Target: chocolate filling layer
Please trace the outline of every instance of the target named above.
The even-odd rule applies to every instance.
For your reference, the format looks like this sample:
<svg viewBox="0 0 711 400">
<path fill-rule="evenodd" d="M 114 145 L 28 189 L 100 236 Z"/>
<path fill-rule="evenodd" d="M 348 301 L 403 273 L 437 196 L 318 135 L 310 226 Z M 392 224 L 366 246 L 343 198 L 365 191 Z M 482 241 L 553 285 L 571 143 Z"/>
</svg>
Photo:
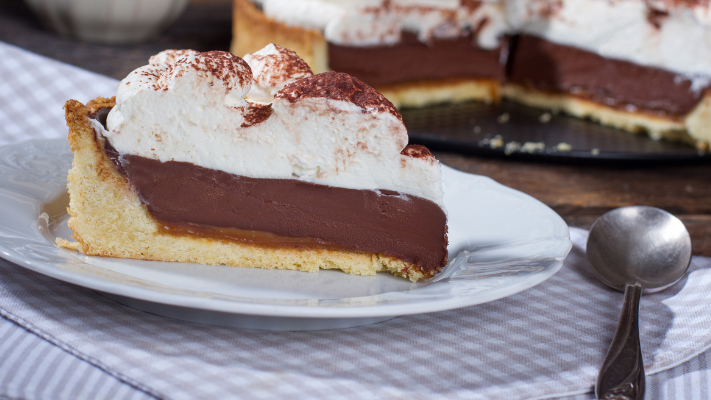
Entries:
<svg viewBox="0 0 711 400">
<path fill-rule="evenodd" d="M 606 105 L 631 111 L 637 110 L 673 118 L 680 117 L 692 111 L 701 99 L 703 91 L 695 92 L 690 89 L 691 81 L 680 79 L 679 75 L 662 69 L 637 65 L 630 62 L 605 58 L 593 53 L 573 47 L 556 44 L 533 36 L 521 35 L 517 40 L 509 62 L 508 77 L 510 82 L 548 92 L 569 93 Z"/>
<path fill-rule="evenodd" d="M 131 155 L 119 157 L 128 179 L 149 211 L 156 219 L 170 223 L 191 224 L 266 232 L 291 238 L 316 238 L 314 242 L 295 241 L 284 245 L 303 246 L 335 245 L 366 251 L 385 254 L 417 264 L 423 272 L 431 272 L 443 266 L 446 261 L 446 217 L 441 208 L 431 201 L 390 191 L 355 190 L 314 184 L 293 179 L 256 179 L 205 168 L 189 163 L 171 161 L 167 162 Z M 258 239 L 248 241 L 264 243 Z"/>
<path fill-rule="evenodd" d="M 500 80 L 504 78 L 504 68 L 508 45 L 507 39 L 503 39 L 500 47 L 494 50 L 488 50 L 477 47 L 471 34 L 455 39 L 434 39 L 431 43 L 423 44 L 414 33 L 403 32 L 401 42 L 391 46 L 356 47 L 335 45 L 329 42 L 329 66 L 332 70 L 347 73 L 355 76 L 371 86 L 380 86 L 415 81 L 460 78 L 472 78 Z"/>
<path fill-rule="evenodd" d="M 546 92 L 572 94 L 604 105 L 631 111 L 639 111 L 671 118 L 681 118 L 693 110 L 703 96 L 704 91 L 691 91 L 691 82 L 672 72 L 652 67 L 641 66 L 630 62 L 605 58 L 591 52 L 576 48 L 557 44 L 529 35 L 521 35 L 503 40 L 501 46 L 495 50 L 487 50 L 476 47 L 471 34 L 457 39 L 440 39 L 428 44 L 421 43 L 413 33 L 403 32 L 402 41 L 392 46 L 354 47 L 329 44 L 329 64 L 331 69 L 352 74 L 370 85 L 379 86 L 408 82 L 464 78 L 491 79 L 503 82 L 507 81 Z"/>
<path fill-rule="evenodd" d="M 251 178 L 205 168 L 189 163 L 171 161 L 167 162 L 131 155 L 119 155 L 107 140 L 103 140 L 105 152 L 132 186 L 152 216 L 164 224 L 164 231 L 177 234 L 187 233 L 259 244 L 264 246 L 348 249 L 385 254 L 415 264 L 423 273 L 431 275 L 447 263 L 447 237 L 446 216 L 439 206 L 428 200 L 387 190 L 357 190 L 315 184 L 294 179 L 265 179 Z M 91 116 L 104 124 L 109 109 L 103 109 Z"/>
</svg>

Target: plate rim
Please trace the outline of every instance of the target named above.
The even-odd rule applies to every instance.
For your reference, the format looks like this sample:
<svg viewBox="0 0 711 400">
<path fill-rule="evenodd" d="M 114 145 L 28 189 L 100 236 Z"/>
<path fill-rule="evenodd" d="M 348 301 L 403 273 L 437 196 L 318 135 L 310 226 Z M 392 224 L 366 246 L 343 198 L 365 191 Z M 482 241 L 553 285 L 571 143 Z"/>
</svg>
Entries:
<svg viewBox="0 0 711 400">
<path fill-rule="evenodd" d="M 559 240 L 558 249 L 562 255 L 551 267 L 525 280 L 526 284 L 509 290 L 500 291 L 501 295 L 478 302 L 466 301 L 466 297 L 452 297 L 432 303 L 426 303 L 414 301 L 404 305 L 399 303 L 337 307 L 303 305 L 265 304 L 242 302 L 231 300 L 163 292 L 133 285 L 99 279 L 99 277 L 80 274 L 57 267 L 54 263 L 29 259 L 0 243 L 0 256 L 20 266 L 52 278 L 93 290 L 160 304 L 233 314 L 272 317 L 311 318 L 349 318 L 382 317 L 417 314 L 449 310 L 486 303 L 518 293 L 542 283 L 562 268 L 564 258 L 569 254 L 572 244 L 570 240 L 568 227 L 560 216 L 543 203 L 527 194 L 500 184 L 489 177 L 465 173 L 442 164 L 443 172 L 478 178 L 495 189 L 526 200 L 545 210 L 558 227 L 565 229 L 565 236 Z M 11 154 L 17 154 L 28 147 L 45 145 L 64 146 L 68 152 L 68 144 L 66 139 L 41 139 L 27 141 L 0 146 L 0 152 L 4 153 L 9 150 Z M 57 248 L 45 238 L 44 242 L 34 237 L 35 243 L 59 251 L 69 253 L 69 251 Z M 55 188 L 55 199 L 63 194 L 61 189 Z M 34 197 L 39 210 L 44 202 Z M 394 292 L 396 297 L 419 289 L 406 292 Z M 60 187 L 66 188 L 66 182 L 61 182 Z M 361 298 L 384 296 L 380 294 Z M 0 192 L 0 198 L 5 196 Z M 57 159 L 62 155 L 56 154 Z"/>
</svg>

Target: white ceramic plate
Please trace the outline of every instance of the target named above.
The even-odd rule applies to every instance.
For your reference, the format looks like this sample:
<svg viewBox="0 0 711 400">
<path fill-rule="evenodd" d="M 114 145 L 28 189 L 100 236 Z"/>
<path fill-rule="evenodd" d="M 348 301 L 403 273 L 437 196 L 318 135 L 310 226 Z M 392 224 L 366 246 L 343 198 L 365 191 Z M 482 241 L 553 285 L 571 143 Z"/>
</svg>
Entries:
<svg viewBox="0 0 711 400">
<path fill-rule="evenodd" d="M 443 166 L 444 201 L 448 211 L 450 264 L 444 272 L 428 282 L 415 283 L 384 273 L 371 277 L 350 276 L 339 271 L 323 271 L 313 274 L 298 272 L 90 257 L 55 247 L 55 237 L 70 239 L 71 233 L 66 224 L 68 197 L 66 190 L 66 176 L 72 157 L 65 139 L 26 142 L 0 148 L 0 255 L 21 266 L 51 277 L 96 290 L 122 303 L 154 313 L 197 322 L 262 329 L 329 329 L 373 323 L 401 315 L 440 311 L 484 303 L 508 296 L 539 284 L 559 270 L 571 247 L 567 225 L 556 213 L 532 197 L 501 185 L 488 178 L 460 172 Z"/>
</svg>

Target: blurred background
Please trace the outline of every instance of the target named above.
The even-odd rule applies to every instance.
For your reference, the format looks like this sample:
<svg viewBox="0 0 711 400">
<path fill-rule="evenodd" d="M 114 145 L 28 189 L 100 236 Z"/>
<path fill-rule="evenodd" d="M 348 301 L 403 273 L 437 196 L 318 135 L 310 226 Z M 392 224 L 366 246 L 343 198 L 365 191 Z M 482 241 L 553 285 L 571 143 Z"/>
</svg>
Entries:
<svg viewBox="0 0 711 400">
<path fill-rule="evenodd" d="M 33 4 L 39 11 L 43 9 L 43 0 L 1 0 L 0 5 L 0 41 L 17 46 L 48 57 L 117 79 L 122 79 L 135 68 L 145 65 L 150 56 L 166 49 L 175 49 L 188 48 L 200 51 L 219 50 L 228 51 L 232 35 L 232 2 L 228 0 L 189 0 L 183 11 L 179 0 L 175 6 L 166 4 L 160 11 L 169 14 L 174 11 L 166 9 L 171 6 L 179 14 L 173 23 L 160 30 L 162 21 L 157 21 L 159 33 L 146 40 L 123 43 L 102 43 L 93 41 L 89 42 L 56 34 L 50 27 L 52 14 L 43 20 L 39 16 L 43 13 L 35 13 L 29 4 Z M 57 10 L 60 29 L 62 19 L 61 10 Z M 99 2 L 91 0 L 86 3 L 96 7 Z M 137 14 L 145 13 L 140 10 Z"/>
</svg>

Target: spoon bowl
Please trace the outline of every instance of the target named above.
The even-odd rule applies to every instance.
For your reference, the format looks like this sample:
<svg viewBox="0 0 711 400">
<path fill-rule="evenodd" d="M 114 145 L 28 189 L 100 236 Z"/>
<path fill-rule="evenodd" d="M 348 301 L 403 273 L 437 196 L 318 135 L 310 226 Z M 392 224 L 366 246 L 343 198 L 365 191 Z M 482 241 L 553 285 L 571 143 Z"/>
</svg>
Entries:
<svg viewBox="0 0 711 400">
<path fill-rule="evenodd" d="M 616 399 L 643 400 L 645 391 L 645 379 L 638 324 L 639 302 L 642 291 L 653 292 L 663 290 L 680 280 L 687 270 L 691 260 L 692 248 L 690 236 L 682 222 L 670 213 L 653 207 L 639 206 L 617 208 L 605 214 L 594 223 L 589 234 L 586 253 L 592 271 L 605 284 L 625 293 L 624 302 L 617 329 L 599 372 L 595 392 L 598 399 Z"/>
<path fill-rule="evenodd" d="M 617 290 L 624 291 L 626 284 L 638 282 L 643 286 L 645 292 L 653 292 L 662 290 L 672 285 L 682 278 L 688 268 L 691 259 L 692 247 L 690 236 L 683 223 L 673 215 L 658 208 L 643 206 L 632 206 L 615 209 L 605 214 L 594 223 L 589 234 L 587 248 L 587 256 L 592 270 L 603 283 Z"/>
</svg>

